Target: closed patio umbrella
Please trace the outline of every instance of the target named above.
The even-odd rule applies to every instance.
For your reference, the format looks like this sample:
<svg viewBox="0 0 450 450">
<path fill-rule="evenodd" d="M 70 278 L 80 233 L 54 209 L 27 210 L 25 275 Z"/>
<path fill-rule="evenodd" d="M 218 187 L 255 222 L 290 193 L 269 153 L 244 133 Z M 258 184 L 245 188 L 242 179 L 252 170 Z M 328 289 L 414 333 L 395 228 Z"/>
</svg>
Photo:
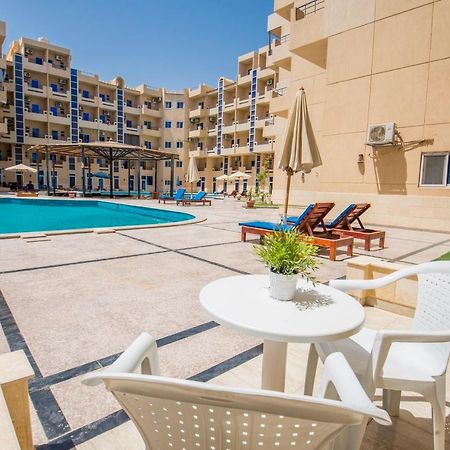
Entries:
<svg viewBox="0 0 450 450">
<path fill-rule="evenodd" d="M 216 177 L 216 180 L 219 181 L 225 181 L 229 180 L 229 176 L 224 174 L 225 175 L 223 175 Z"/>
<path fill-rule="evenodd" d="M 282 155 L 278 167 L 287 173 L 287 181 L 284 205 L 284 217 L 286 217 L 288 208 L 291 178 L 293 174 L 299 171 L 309 172 L 311 169 L 322 165 L 321 159 L 310 121 L 307 108 L 306 96 L 303 87 L 296 94 L 294 101 L 289 112 L 287 127 L 282 147 Z"/>
<path fill-rule="evenodd" d="M 194 181 L 195 183 L 199 181 L 200 177 L 197 166 L 196 159 L 195 157 L 191 157 L 189 160 L 189 164 L 188 169 L 186 176 L 186 181 L 191 184 L 191 193 L 193 193 L 193 185 Z"/>
</svg>

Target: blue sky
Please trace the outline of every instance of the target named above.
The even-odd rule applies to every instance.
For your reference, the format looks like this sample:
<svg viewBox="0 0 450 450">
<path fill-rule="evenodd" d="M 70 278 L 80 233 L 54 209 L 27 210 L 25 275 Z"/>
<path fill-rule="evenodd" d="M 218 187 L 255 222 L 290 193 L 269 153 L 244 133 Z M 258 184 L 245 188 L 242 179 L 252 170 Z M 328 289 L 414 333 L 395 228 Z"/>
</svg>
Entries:
<svg viewBox="0 0 450 450">
<path fill-rule="evenodd" d="M 72 52 L 73 67 L 89 72 L 98 73 L 102 79 L 109 80 L 120 74 L 124 77 L 127 85 L 134 86 L 143 83 L 175 89 L 197 86 L 200 82 L 215 85 L 219 76 L 235 78 L 237 70 L 237 57 L 267 44 L 266 24 L 268 15 L 272 12 L 273 0 L 146 0 L 128 1 L 108 0 L 78 0 L 73 1 L 49 0 L 23 0 L 19 2 L 1 2 L 0 19 L 7 22 L 7 37 L 4 48 L 5 52 L 11 41 L 23 36 L 33 38 L 44 36 L 55 44 L 70 48 Z"/>
</svg>

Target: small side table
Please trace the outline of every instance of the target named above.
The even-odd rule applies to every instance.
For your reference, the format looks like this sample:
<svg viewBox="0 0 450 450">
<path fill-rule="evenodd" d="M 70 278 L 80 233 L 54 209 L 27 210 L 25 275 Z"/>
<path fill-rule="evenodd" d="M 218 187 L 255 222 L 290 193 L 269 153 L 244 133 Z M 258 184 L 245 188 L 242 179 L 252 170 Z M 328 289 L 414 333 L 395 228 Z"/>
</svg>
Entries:
<svg viewBox="0 0 450 450">
<path fill-rule="evenodd" d="M 264 275 L 246 275 L 225 278 L 214 281 L 203 288 L 200 294 L 200 303 L 212 318 L 222 325 L 227 326 L 239 332 L 262 338 L 264 342 L 262 377 L 262 389 L 284 391 L 286 367 L 287 343 L 313 343 L 337 340 L 348 337 L 358 332 L 364 324 L 365 314 L 363 307 L 349 295 L 320 283 L 314 285 L 302 279 L 298 280 L 296 298 L 292 301 L 279 301 L 272 298 L 269 293 L 269 277 Z"/>
</svg>

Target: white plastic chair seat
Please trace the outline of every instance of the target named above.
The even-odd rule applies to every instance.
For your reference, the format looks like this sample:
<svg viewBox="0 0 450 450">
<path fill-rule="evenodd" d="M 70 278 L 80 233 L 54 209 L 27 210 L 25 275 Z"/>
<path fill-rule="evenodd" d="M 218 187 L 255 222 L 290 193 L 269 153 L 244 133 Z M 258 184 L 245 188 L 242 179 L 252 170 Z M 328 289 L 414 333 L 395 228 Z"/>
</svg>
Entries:
<svg viewBox="0 0 450 450">
<path fill-rule="evenodd" d="M 382 376 L 385 381 L 389 380 L 393 382 L 396 380 L 403 382 L 403 380 L 435 383 L 435 377 L 442 374 L 442 368 L 438 361 L 435 357 L 431 347 L 435 344 L 399 343 L 393 343 L 389 349 L 389 353 L 383 368 L 383 372 Z M 355 373 L 360 380 L 366 375 L 368 367 L 371 361 L 371 355 L 377 333 L 377 331 L 371 329 L 365 328 L 358 333 L 350 338 L 332 342 L 322 343 L 316 346 L 321 359 L 325 360 L 327 356 L 335 352 L 339 352 L 343 353 Z"/>
</svg>

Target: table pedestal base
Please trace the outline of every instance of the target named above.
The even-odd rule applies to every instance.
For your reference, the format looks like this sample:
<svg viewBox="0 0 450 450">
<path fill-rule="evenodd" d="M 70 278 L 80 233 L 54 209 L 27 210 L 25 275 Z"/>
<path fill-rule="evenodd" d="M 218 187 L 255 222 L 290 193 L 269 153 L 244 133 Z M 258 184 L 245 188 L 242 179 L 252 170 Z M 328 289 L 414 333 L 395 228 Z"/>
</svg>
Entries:
<svg viewBox="0 0 450 450">
<path fill-rule="evenodd" d="M 287 360 L 287 343 L 283 342 L 277 342 L 264 339 L 262 372 L 262 382 L 261 387 L 264 389 L 284 392 L 285 388 L 286 362 Z"/>
</svg>

